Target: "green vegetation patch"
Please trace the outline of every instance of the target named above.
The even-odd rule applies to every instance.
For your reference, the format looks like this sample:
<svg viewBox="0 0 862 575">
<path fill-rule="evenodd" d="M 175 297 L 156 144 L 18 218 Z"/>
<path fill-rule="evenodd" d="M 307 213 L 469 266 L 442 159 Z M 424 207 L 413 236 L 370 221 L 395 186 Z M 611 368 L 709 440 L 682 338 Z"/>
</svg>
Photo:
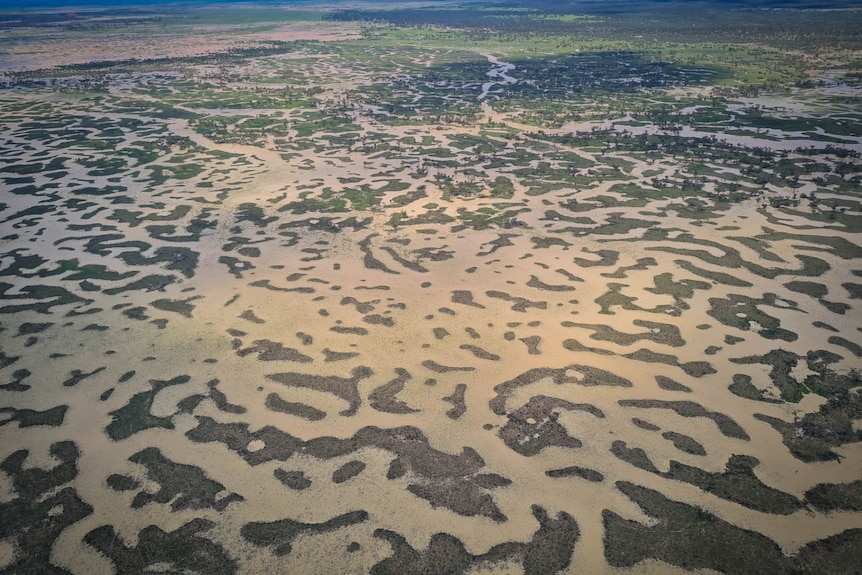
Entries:
<svg viewBox="0 0 862 575">
<path fill-rule="evenodd" d="M 780 320 L 767 314 L 759 309 L 758 305 L 766 305 L 783 309 L 797 309 L 795 305 L 782 304 L 776 294 L 766 293 L 762 298 L 757 299 L 739 294 L 729 294 L 727 298 L 709 298 L 711 309 L 706 312 L 725 325 L 749 331 L 752 322 L 756 322 L 760 327 L 756 333 L 767 339 L 779 339 L 789 342 L 798 340 L 798 334 L 780 327 Z"/>
<path fill-rule="evenodd" d="M 755 413 L 755 418 L 767 423 L 780 433 L 783 441 L 793 456 L 805 462 L 832 461 L 840 460 L 841 456 L 833 449 L 845 444 L 862 441 L 862 430 L 854 429 L 853 421 L 862 418 L 862 393 L 858 391 L 845 394 L 840 397 L 831 398 L 815 412 L 807 414 L 797 421 L 790 423 L 777 418 Z"/>
<path fill-rule="evenodd" d="M 760 534 L 737 527 L 702 509 L 669 499 L 657 491 L 626 482 L 616 482 L 616 487 L 639 506 L 645 513 L 659 520 L 654 525 L 648 526 L 636 521 L 628 520 L 609 510 L 603 511 L 605 557 L 610 564 L 617 567 L 629 568 L 646 559 L 657 559 L 689 570 L 710 569 L 731 575 L 765 575 L 818 574 L 823 569 L 855 569 L 855 549 L 862 541 L 862 529 L 851 529 L 834 536 L 805 545 L 793 558 L 785 555 L 774 541 Z"/>
<path fill-rule="evenodd" d="M 115 441 L 123 440 L 140 431 L 151 428 L 174 429 L 172 417 L 164 417 L 154 416 L 149 412 L 156 395 L 164 388 L 175 385 L 181 385 L 187 383 L 191 378 L 185 374 L 168 380 L 150 380 L 151 390 L 136 394 L 129 400 L 128 404 L 110 413 L 113 418 L 105 430 L 109 437 Z"/>
</svg>

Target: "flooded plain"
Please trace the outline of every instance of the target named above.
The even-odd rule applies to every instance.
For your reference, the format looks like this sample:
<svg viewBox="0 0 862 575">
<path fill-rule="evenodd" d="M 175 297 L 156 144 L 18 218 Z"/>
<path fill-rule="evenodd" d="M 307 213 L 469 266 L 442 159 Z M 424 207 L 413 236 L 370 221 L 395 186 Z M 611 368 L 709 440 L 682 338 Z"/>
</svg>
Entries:
<svg viewBox="0 0 862 575">
<path fill-rule="evenodd" d="M 242 573 L 853 573 L 862 536 L 862 395 L 862 234 L 860 114 L 826 85 L 755 99 L 707 100 L 698 95 L 713 81 L 699 68 L 650 63 L 637 54 L 532 56 L 442 46 L 390 47 L 354 22 L 321 26 L 294 23 L 271 29 L 185 30 L 166 44 L 126 34 L 108 64 L 98 42 L 79 52 L 76 37 L 45 40 L 44 53 L 14 48 L 33 30 L 2 31 L 9 58 L 0 105 L 0 568 L 8 571 L 95 574 L 151 572 Z M 536 109 L 515 105 L 532 94 L 580 93 L 558 67 L 609 92 L 625 78 L 639 78 L 633 97 L 678 103 L 672 118 L 657 122 L 638 112 L 537 125 Z M 66 41 L 78 61 L 44 56 Z"/>
</svg>

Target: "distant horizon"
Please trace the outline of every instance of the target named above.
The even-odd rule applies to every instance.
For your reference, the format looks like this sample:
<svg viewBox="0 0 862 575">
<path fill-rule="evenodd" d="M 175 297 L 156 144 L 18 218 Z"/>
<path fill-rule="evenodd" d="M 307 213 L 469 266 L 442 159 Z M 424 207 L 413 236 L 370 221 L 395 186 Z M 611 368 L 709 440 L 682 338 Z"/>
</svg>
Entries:
<svg viewBox="0 0 862 575">
<path fill-rule="evenodd" d="M 763 8 L 862 8 L 862 0 L 573 0 L 569 2 L 553 1 L 552 2 L 521 0 L 419 0 L 405 2 L 400 0 L 82 0 L 78 2 L 71 0 L 24 0 L 18 1 L 0 0 L 0 11 L 16 10 L 74 8 L 101 8 L 127 6 L 199 5 L 249 4 L 282 5 L 299 4 L 303 5 L 316 4 L 323 6 L 335 4 L 387 4 L 396 7 L 400 5 L 414 5 L 418 3 L 439 4 L 479 4 L 489 2 L 496 4 L 519 4 L 534 5 L 538 8 L 545 6 L 553 6 L 558 9 L 563 5 L 576 9 L 580 5 L 613 4 L 655 4 L 659 5 L 680 4 L 726 4 L 740 7 Z"/>
<path fill-rule="evenodd" d="M 78 2 L 71 0 L 23 0 L 18 2 L 6 0 L 0 0 L 0 10 L 19 10 L 72 7 L 77 8 L 104 8 L 117 6 L 166 5 L 201 5 L 210 4 L 214 5 L 238 3 L 253 4 L 280 4 L 337 3 L 349 0 L 328 0 L 328 2 L 317 2 L 317 0 L 82 0 Z M 451 0 L 429 0 L 446 2 Z M 384 2 L 389 0 L 378 0 Z"/>
</svg>

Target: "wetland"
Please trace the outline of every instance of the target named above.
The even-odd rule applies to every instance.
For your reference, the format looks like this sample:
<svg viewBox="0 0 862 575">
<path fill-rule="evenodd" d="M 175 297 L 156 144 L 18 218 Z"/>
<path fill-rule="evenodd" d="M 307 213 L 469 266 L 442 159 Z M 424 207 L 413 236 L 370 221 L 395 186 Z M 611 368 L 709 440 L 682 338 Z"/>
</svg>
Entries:
<svg viewBox="0 0 862 575">
<path fill-rule="evenodd" d="M 862 532 L 862 11 L 854 2 L 567 2 L 540 4 L 509 0 L 497 3 L 210 3 L 3 7 L 0 17 L 0 573 L 394 574 L 589 573 L 857 574 Z"/>
</svg>

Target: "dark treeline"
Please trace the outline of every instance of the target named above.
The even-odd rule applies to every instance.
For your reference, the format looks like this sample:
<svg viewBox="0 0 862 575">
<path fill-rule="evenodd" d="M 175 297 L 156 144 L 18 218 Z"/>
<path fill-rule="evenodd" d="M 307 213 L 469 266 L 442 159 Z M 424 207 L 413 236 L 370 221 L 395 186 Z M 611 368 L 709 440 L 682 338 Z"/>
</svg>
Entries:
<svg viewBox="0 0 862 575">
<path fill-rule="evenodd" d="M 795 43 L 816 36 L 827 36 L 834 41 L 840 38 L 854 39 L 862 35 L 862 21 L 838 8 L 862 6 L 860 2 L 837 0 L 833 2 L 769 0 L 746 2 L 738 0 L 673 0 L 660 2 L 651 0 L 625 0 L 565 2 L 531 2 L 524 0 L 514 0 L 500 3 L 462 4 L 445 2 L 437 5 L 418 8 L 364 8 L 355 5 L 342 9 L 336 9 L 324 17 L 329 20 L 383 22 L 399 26 L 426 26 L 481 30 L 507 34 L 537 33 L 542 34 L 601 37 L 607 39 L 629 40 L 633 34 L 643 34 L 655 39 L 685 42 L 721 41 L 786 43 L 789 37 Z M 809 9 L 818 9 L 817 18 L 812 18 Z M 587 18 L 560 18 L 563 16 L 583 16 Z"/>
</svg>

